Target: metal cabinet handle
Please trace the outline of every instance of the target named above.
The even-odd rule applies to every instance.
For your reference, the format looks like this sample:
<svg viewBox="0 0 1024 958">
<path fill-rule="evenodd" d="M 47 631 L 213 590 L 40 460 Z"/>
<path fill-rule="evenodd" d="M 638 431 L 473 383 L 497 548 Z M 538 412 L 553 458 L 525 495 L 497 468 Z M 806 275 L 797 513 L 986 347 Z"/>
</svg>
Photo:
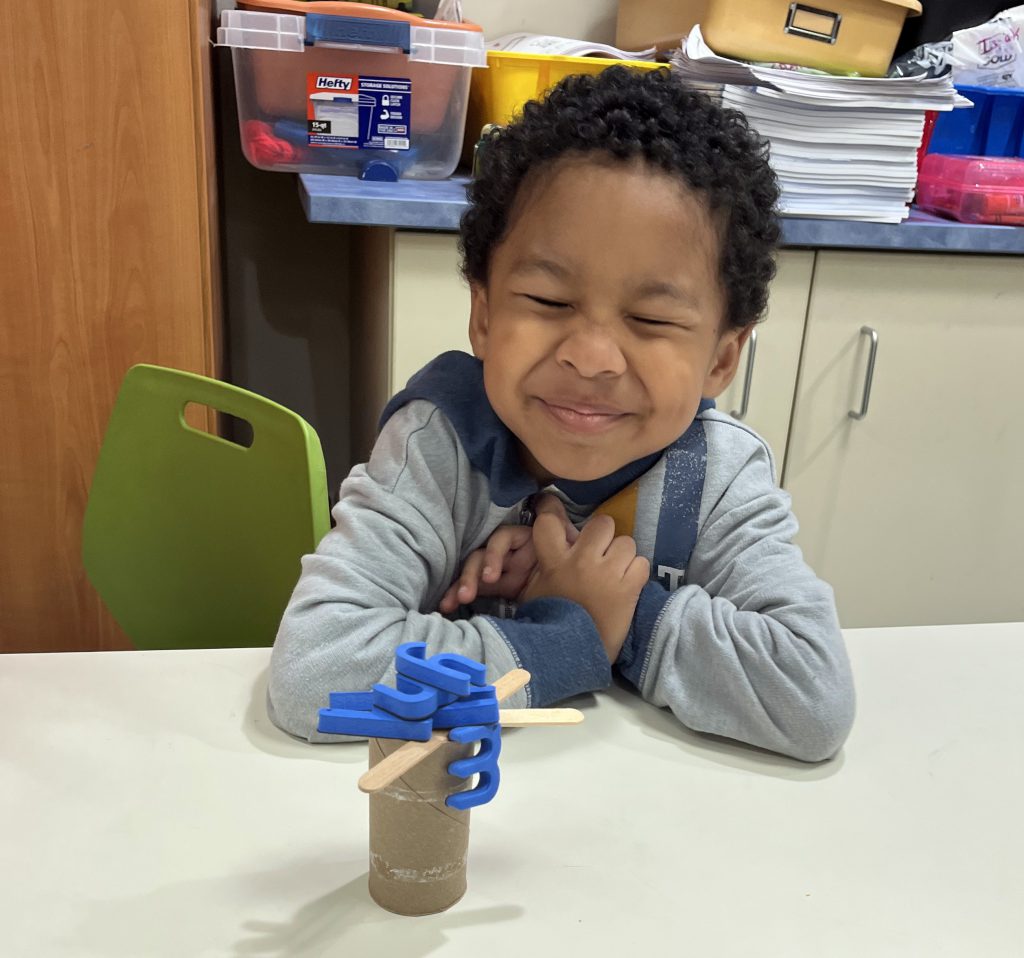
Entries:
<svg viewBox="0 0 1024 958">
<path fill-rule="evenodd" d="M 758 330 L 753 329 L 748 340 L 748 351 L 740 409 L 731 411 L 730 415 L 737 420 L 743 420 L 748 412 L 752 381 L 756 352 Z"/>
<path fill-rule="evenodd" d="M 871 339 L 870 349 L 861 403 L 860 411 L 852 410 L 848 412 L 849 417 L 855 420 L 863 420 L 868 412 L 879 339 L 877 331 L 871 327 L 866 325 L 861 327 L 861 335 L 869 335 Z"/>
</svg>

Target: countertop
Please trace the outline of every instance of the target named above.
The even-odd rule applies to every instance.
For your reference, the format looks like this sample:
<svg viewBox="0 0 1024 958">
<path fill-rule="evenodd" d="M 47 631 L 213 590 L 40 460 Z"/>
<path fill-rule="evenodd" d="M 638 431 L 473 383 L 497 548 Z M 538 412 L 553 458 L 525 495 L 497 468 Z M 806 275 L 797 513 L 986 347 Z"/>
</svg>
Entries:
<svg viewBox="0 0 1024 958">
<path fill-rule="evenodd" d="M 395 183 L 364 182 L 355 177 L 303 174 L 299 176 L 300 197 L 308 219 L 313 222 L 455 232 L 467 203 L 465 193 L 468 177 L 456 177 L 439 181 L 406 180 Z M 909 220 L 897 225 L 787 217 L 781 219 L 783 248 L 833 248 L 1024 255 L 1024 227 L 979 226 L 957 223 L 914 210 Z"/>
</svg>

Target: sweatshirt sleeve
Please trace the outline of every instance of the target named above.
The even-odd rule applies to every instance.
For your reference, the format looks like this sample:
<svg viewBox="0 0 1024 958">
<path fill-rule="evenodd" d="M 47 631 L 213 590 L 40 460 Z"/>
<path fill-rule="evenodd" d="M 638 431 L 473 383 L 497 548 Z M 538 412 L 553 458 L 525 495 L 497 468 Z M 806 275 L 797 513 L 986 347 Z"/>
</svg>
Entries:
<svg viewBox="0 0 1024 958">
<path fill-rule="evenodd" d="M 610 668 L 591 618 L 580 606 L 566 600 L 526 603 L 510 621 L 481 616 L 451 621 L 434 610 L 467 554 L 482 543 L 502 518 L 502 510 L 490 506 L 487 477 L 472 469 L 448 419 L 434 404 L 418 399 L 396 412 L 384 427 L 368 464 L 355 467 L 342 485 L 339 501 L 332 513 L 334 525 L 314 553 L 303 558 L 300 578 L 284 613 L 272 653 L 268 689 L 268 709 L 271 719 L 284 730 L 311 741 L 335 741 L 345 737 L 317 733 L 318 710 L 327 706 L 330 691 L 367 690 L 376 682 L 392 682 L 395 648 L 406 641 L 426 642 L 428 655 L 439 651 L 456 652 L 487 664 L 489 682 L 515 667 L 525 667 L 534 675 L 528 687 L 506 703 L 511 707 L 547 704 L 553 698 L 604 687 L 610 682 Z M 540 670 L 537 652 L 560 642 L 566 655 Z"/>
<path fill-rule="evenodd" d="M 709 472 L 705 484 L 698 537 L 681 587 L 671 593 L 658 582 L 648 583 L 640 597 L 631 632 L 617 666 L 650 703 L 669 708 L 683 724 L 695 730 L 720 735 L 810 762 L 832 757 L 844 743 L 854 717 L 854 688 L 831 588 L 814 575 L 793 540 L 798 527 L 787 494 L 775 485 L 770 452 L 760 439 L 732 420 L 714 419 L 707 422 Z"/>
</svg>

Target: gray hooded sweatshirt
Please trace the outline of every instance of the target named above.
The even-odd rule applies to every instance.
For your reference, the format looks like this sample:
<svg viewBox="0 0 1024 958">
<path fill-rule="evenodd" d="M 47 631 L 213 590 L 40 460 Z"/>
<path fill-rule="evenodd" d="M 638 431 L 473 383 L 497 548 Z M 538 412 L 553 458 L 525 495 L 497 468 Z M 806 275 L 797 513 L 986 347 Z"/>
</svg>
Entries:
<svg viewBox="0 0 1024 958">
<path fill-rule="evenodd" d="M 853 684 L 831 590 L 808 568 L 792 538 L 797 530 L 788 495 L 776 486 L 772 456 L 761 437 L 705 402 L 689 430 L 669 447 L 595 482 L 554 481 L 553 487 L 577 525 L 626 489 L 638 553 L 651 560 L 651 578 L 641 594 L 627 640 L 617 661 L 610 666 L 593 621 L 581 606 L 564 598 L 541 598 L 514 608 L 511 615 L 483 614 L 483 605 L 450 619 L 435 610 L 466 559 L 500 524 L 522 522 L 540 488 L 521 464 L 516 440 L 487 402 L 479 360 L 454 351 L 430 363 L 388 404 L 369 463 L 355 467 L 342 485 L 333 528 L 306 558 L 273 648 L 269 685 L 269 715 L 282 729 L 315 742 L 345 739 L 316 732 L 318 710 L 327 706 L 329 692 L 367 690 L 374 682 L 393 682 L 395 648 L 406 641 L 426 641 L 428 653 L 454 651 L 487 664 L 489 682 L 517 666 L 531 672 L 531 683 L 506 705 L 537 708 L 610 685 L 613 669 L 655 707 L 668 707 L 683 725 L 813 762 L 828 758 L 842 746 L 855 714 Z"/>
</svg>

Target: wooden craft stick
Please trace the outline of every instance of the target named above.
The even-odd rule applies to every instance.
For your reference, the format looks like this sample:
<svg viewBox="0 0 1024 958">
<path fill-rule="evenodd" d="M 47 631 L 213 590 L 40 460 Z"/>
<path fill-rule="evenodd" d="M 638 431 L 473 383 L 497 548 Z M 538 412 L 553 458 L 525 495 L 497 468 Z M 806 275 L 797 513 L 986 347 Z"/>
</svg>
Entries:
<svg viewBox="0 0 1024 958">
<path fill-rule="evenodd" d="M 552 708 L 550 709 L 502 709 L 499 713 L 501 727 L 511 727 L 573 725 L 583 722 L 584 716 L 582 712 L 576 709 L 566 708 Z"/>
<path fill-rule="evenodd" d="M 514 669 L 504 675 L 494 683 L 497 699 L 500 703 L 527 685 L 530 680 L 530 673 L 523 669 Z"/>
<path fill-rule="evenodd" d="M 399 748 L 363 774 L 358 783 L 358 788 L 366 794 L 385 787 L 406 773 L 448 741 L 448 730 L 438 730 L 433 732 L 431 738 L 424 742 L 411 741 Z M 524 687 L 530 681 L 530 673 L 522 669 L 514 669 L 504 675 L 494 683 L 498 702 L 503 701 Z"/>
</svg>

